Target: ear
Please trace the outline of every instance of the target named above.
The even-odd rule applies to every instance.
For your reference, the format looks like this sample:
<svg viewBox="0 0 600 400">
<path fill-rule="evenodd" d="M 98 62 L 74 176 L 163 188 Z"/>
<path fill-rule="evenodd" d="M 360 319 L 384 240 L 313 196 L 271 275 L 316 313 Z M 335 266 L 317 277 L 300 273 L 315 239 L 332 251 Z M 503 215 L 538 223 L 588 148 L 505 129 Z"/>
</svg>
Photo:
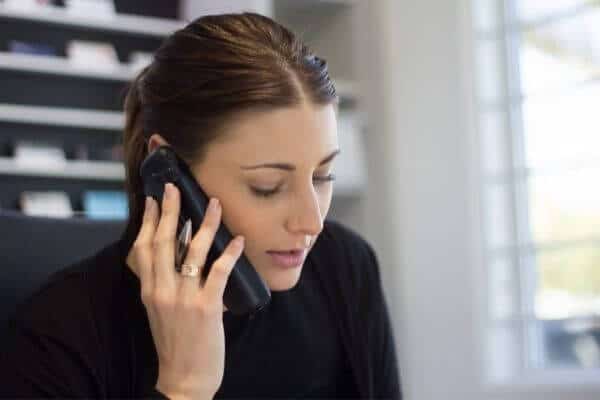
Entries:
<svg viewBox="0 0 600 400">
<path fill-rule="evenodd" d="M 148 145 L 147 150 L 148 150 L 148 154 L 152 153 L 156 148 L 162 145 L 168 145 L 168 143 L 160 134 L 156 133 L 152 134 L 148 141 Z"/>
</svg>

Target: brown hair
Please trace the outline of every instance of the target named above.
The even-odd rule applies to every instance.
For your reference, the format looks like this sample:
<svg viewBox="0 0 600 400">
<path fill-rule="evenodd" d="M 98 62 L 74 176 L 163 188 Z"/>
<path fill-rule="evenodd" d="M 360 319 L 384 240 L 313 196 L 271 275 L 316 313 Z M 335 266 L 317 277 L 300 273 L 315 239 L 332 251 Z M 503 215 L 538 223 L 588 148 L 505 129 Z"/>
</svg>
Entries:
<svg viewBox="0 0 600 400">
<path fill-rule="evenodd" d="M 208 144 L 224 133 L 222 127 L 235 115 L 243 111 L 266 110 L 298 104 L 304 101 L 320 104 L 337 103 L 337 94 L 328 73 L 326 62 L 316 56 L 289 30 L 267 17 L 252 13 L 205 16 L 198 18 L 165 39 L 154 55 L 153 62 L 139 73 L 128 88 L 124 106 L 126 117 L 123 140 L 126 169 L 126 190 L 128 194 L 129 220 L 123 237 L 130 246 L 137 236 L 143 215 L 145 195 L 139 172 L 140 166 L 147 153 L 147 141 L 151 134 L 159 132 L 179 155 L 188 162 L 201 160 Z"/>
</svg>

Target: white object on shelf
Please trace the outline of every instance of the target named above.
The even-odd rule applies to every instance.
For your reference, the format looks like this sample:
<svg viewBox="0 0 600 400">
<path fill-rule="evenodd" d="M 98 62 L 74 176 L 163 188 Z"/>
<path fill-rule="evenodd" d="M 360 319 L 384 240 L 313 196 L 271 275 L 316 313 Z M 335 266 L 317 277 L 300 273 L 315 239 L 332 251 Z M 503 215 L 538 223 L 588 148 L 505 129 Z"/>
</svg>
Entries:
<svg viewBox="0 0 600 400">
<path fill-rule="evenodd" d="M 129 66 L 120 64 L 115 66 L 109 71 L 103 70 L 91 69 L 70 63 L 68 59 L 61 57 L 57 57 L 38 55 L 17 54 L 0 52 L 0 69 L 7 69 L 11 70 L 53 74 L 71 76 L 77 76 L 116 81 L 122 81 L 126 82 L 134 79 L 134 74 Z"/>
<path fill-rule="evenodd" d="M 23 141 L 18 141 L 15 146 L 15 153 L 14 157 L 16 165 L 20 168 L 36 167 L 37 168 L 63 168 L 66 162 L 66 158 L 64 150 L 57 146 L 40 143 Z"/>
<path fill-rule="evenodd" d="M 14 9 L 5 5 L 0 2 L 0 17 L 6 17 L 31 21 L 36 21 L 61 25 L 75 26 L 84 28 L 153 36 L 164 37 L 185 26 L 185 21 L 174 21 L 169 19 L 121 14 L 117 14 L 112 18 L 108 20 L 91 16 L 86 17 L 70 15 L 63 7 L 51 7 L 40 9 L 28 10 Z"/>
<path fill-rule="evenodd" d="M 114 18 L 115 14 L 115 6 L 113 0 L 66 0 L 65 3 L 66 10 L 68 14 L 77 17 L 92 17 L 106 19 Z"/>
<path fill-rule="evenodd" d="M 69 62 L 76 68 L 91 70 L 103 71 L 111 73 L 119 68 L 119 61 L 114 47 L 109 43 L 84 41 L 78 40 L 70 40 L 66 47 L 66 52 Z"/>
<path fill-rule="evenodd" d="M 51 166 L 26 164 L 28 165 L 21 165 L 13 158 L 0 157 L 0 174 L 9 175 L 50 177 L 59 178 L 73 178 L 103 180 L 114 181 L 122 181 L 125 177 L 125 171 L 123 163 L 117 162 L 69 160 L 62 165 L 55 165 Z"/>
<path fill-rule="evenodd" d="M 27 215 L 43 216 L 59 218 L 68 218 L 73 216 L 73 210 L 67 193 L 60 191 L 47 191 L 43 192 L 29 191 L 24 191 L 20 197 L 20 207 L 23 213 Z"/>
<path fill-rule="evenodd" d="M 109 130 L 121 130 L 124 125 L 124 116 L 122 112 L 108 111 L 97 111 L 78 109 L 19 105 L 0 103 L 0 121 L 49 125 L 67 126 Z"/>
<path fill-rule="evenodd" d="M 361 133 L 360 120 L 355 112 L 341 112 L 338 117 L 338 141 L 341 152 L 335 161 L 333 171 L 336 176 L 336 180 L 334 184 L 334 194 L 345 195 L 353 195 L 360 196 L 364 189 L 366 182 L 366 163 L 365 161 L 363 137 Z"/>
<path fill-rule="evenodd" d="M 4 0 L 5 7 L 13 10 L 30 11 L 41 10 L 39 9 L 52 7 L 50 1 L 50 0 L 43 1 L 37 0 Z"/>
</svg>

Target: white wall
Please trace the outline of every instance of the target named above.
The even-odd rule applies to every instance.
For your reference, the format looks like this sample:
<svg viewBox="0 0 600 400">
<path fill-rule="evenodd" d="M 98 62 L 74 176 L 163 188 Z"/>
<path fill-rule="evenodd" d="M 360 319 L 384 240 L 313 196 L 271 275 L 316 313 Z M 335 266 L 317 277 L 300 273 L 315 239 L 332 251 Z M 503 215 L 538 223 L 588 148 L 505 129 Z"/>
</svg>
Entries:
<svg viewBox="0 0 600 400">
<path fill-rule="evenodd" d="M 371 143 L 371 192 L 380 194 L 368 208 L 373 218 L 370 236 L 378 246 L 387 293 L 394 315 L 406 399 L 470 399 L 471 383 L 477 380 L 469 366 L 474 364 L 474 342 L 469 330 L 463 328 L 474 324 L 468 295 L 471 291 L 469 279 L 468 223 L 467 139 L 465 132 L 465 114 L 460 76 L 461 66 L 456 1 L 400 0 L 364 3 L 364 12 L 372 29 L 368 39 L 372 53 L 368 56 L 366 91 Z"/>
</svg>

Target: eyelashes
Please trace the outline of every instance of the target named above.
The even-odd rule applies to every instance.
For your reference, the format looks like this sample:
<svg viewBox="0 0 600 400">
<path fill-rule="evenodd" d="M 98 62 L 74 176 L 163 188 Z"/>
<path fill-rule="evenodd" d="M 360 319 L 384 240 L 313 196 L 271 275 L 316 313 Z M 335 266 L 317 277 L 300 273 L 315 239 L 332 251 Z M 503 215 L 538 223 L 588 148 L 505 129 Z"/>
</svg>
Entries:
<svg viewBox="0 0 600 400">
<path fill-rule="evenodd" d="M 259 197 L 266 198 L 275 195 L 279 190 L 279 186 L 273 189 L 265 190 L 251 187 L 252 192 Z M 313 181 L 317 184 L 323 184 L 334 181 L 337 177 L 333 174 L 330 174 L 326 176 L 319 176 L 313 177 Z"/>
</svg>

